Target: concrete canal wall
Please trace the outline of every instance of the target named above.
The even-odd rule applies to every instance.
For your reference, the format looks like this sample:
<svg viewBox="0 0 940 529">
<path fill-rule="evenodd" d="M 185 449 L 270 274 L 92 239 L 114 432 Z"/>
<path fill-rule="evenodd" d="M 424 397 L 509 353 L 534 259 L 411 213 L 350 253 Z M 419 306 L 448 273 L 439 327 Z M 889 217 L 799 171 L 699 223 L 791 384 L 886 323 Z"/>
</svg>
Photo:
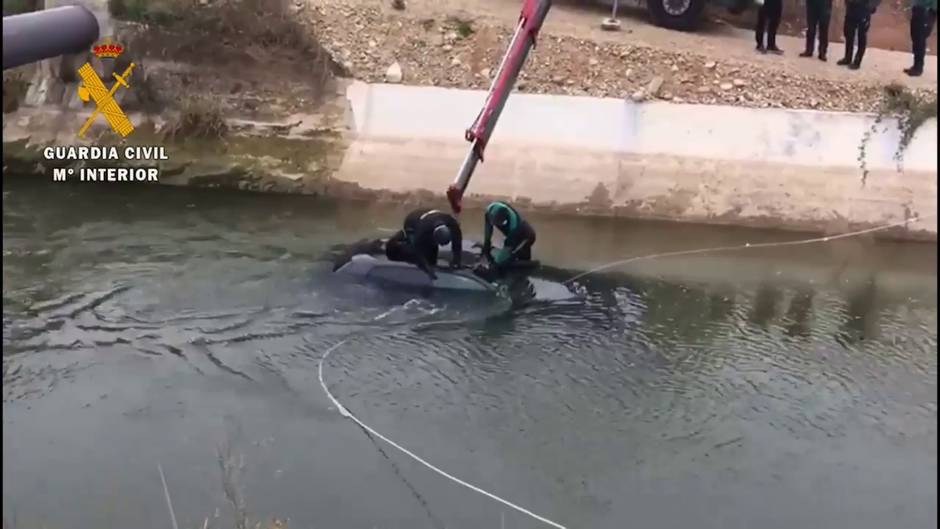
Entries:
<svg viewBox="0 0 940 529">
<path fill-rule="evenodd" d="M 903 171 L 899 173 L 894 156 L 900 135 L 893 123 L 873 134 L 867 149 L 868 180 L 863 187 L 858 158 L 860 143 L 874 116 L 801 110 L 759 109 L 659 102 L 636 103 L 619 99 L 513 93 L 468 191 L 478 199 L 509 198 L 522 206 L 582 213 L 803 230 L 842 231 L 896 222 L 915 214 L 924 216 L 936 214 L 937 166 L 937 128 L 935 119 L 921 126 L 905 153 Z M 486 92 L 354 82 L 347 89 L 351 144 L 335 177 L 370 190 L 410 193 L 426 190 L 441 195 L 453 178 L 469 145 L 462 137 L 483 103 Z M 937 223 L 933 217 L 892 233 L 897 237 L 936 239 Z"/>
</svg>

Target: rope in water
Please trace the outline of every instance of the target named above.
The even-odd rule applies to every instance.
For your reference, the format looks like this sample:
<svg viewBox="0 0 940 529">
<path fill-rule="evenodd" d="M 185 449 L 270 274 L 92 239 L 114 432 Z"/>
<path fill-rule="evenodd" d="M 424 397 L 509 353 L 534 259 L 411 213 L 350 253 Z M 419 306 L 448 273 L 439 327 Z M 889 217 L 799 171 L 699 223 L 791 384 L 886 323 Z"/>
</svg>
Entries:
<svg viewBox="0 0 940 529">
<path fill-rule="evenodd" d="M 934 217 L 938 214 L 931 214 L 924 216 L 915 216 L 893 223 L 846 233 L 793 241 L 785 241 L 737 245 L 668 252 L 637 256 L 605 264 L 574 276 L 564 281 L 564 284 L 568 284 L 578 279 L 593 273 L 638 261 L 647 260 L 658 258 L 711 253 L 752 248 L 765 248 L 804 245 L 852 237 L 898 227 Z"/>
<path fill-rule="evenodd" d="M 388 444 L 438 474 L 456 483 L 485 496 L 557 529 L 567 529 L 566 527 L 498 496 L 448 473 L 434 465 L 392 440 L 377 431 L 363 422 L 344 407 L 329 390 L 324 380 L 323 371 L 323 366 L 330 354 L 347 342 L 348 338 L 335 344 L 325 351 L 319 362 L 318 369 L 318 379 L 321 386 L 328 398 L 342 416 L 351 420 L 364 430 Z"/>
<path fill-rule="evenodd" d="M 328 389 L 323 376 L 323 366 L 329 355 L 347 342 L 348 338 L 335 344 L 325 351 L 318 364 L 318 379 L 321 387 L 330 401 L 342 416 L 351 420 L 364 430 L 438 474 L 454 482 L 557 529 L 567 529 L 566 527 L 463 480 L 439 468 L 367 425 L 345 408 Z M 787 241 L 738 245 L 668 252 L 638 256 L 605 264 L 577 275 L 565 281 L 566 284 L 593 273 L 638 261 L 666 257 L 701 254 L 752 248 L 763 248 L 804 245 L 852 237 L 894 228 L 934 217 L 936 213 L 924 216 L 914 216 L 901 221 L 876 227 L 840 234 L 793 241 Z"/>
</svg>

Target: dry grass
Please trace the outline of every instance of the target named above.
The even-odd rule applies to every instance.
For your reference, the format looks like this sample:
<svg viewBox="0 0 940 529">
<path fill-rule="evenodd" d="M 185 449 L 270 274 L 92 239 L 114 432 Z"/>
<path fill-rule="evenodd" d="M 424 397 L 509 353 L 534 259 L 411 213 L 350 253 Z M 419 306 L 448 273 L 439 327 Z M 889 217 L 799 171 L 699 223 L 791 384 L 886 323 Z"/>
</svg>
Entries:
<svg viewBox="0 0 940 529">
<path fill-rule="evenodd" d="M 232 454 L 230 445 L 226 443 L 218 450 L 218 462 L 222 473 L 223 487 L 226 498 L 230 503 L 234 511 L 236 529 L 248 529 L 248 523 L 247 511 L 244 498 L 239 485 L 245 464 L 242 456 L 236 457 Z"/>
<path fill-rule="evenodd" d="M 29 84 L 22 71 L 10 71 L 3 74 L 3 113 L 8 113 L 16 111 L 26 94 Z"/>
<path fill-rule="evenodd" d="M 204 96 L 192 96 L 185 99 L 182 104 L 179 116 L 165 126 L 162 132 L 164 141 L 173 142 L 179 142 L 188 139 L 221 139 L 227 134 L 228 130 L 224 115 L 220 107 L 209 98 Z"/>
<path fill-rule="evenodd" d="M 247 513 L 247 509 L 240 485 L 245 465 L 244 456 L 234 454 L 228 441 L 224 441 L 218 448 L 217 457 L 221 473 L 223 490 L 227 501 L 232 505 L 234 517 L 234 529 L 288 529 L 288 520 L 275 517 L 268 521 L 259 521 L 252 523 Z M 159 471 L 165 495 L 169 515 L 173 528 L 177 529 L 177 517 L 172 505 L 171 495 L 167 487 L 162 467 L 158 464 Z M 222 529 L 222 527 L 214 525 L 219 515 L 217 510 L 214 518 L 206 517 L 201 525 L 201 529 Z M 4 529 L 15 529 L 15 521 L 12 527 L 4 517 Z"/>
<path fill-rule="evenodd" d="M 43 3 L 37 0 L 3 0 L 2 7 L 3 5 L 3 16 L 7 16 L 31 12 L 42 8 Z"/>
<path fill-rule="evenodd" d="M 319 46 L 311 35 L 311 31 L 299 21 L 300 17 L 288 7 L 290 3 L 285 0 L 216 0 L 203 4 L 196 0 L 109 0 L 110 13 L 117 19 L 159 26 L 169 30 L 175 30 L 188 34 L 194 43 L 228 42 L 263 49 L 277 48 L 305 53 L 319 51 Z"/>
<path fill-rule="evenodd" d="M 198 0 L 109 0 L 112 15 L 118 20 L 138 23 L 143 25 L 128 28 L 136 47 L 162 59 L 195 66 L 204 73 L 216 71 L 218 78 L 260 78 L 263 84 L 275 83 L 279 80 L 300 83 L 310 88 L 310 99 L 319 100 L 335 77 L 344 73 L 342 68 L 318 42 L 313 29 L 308 23 L 310 17 L 294 8 L 291 0 L 211 0 L 204 4 Z"/>
</svg>

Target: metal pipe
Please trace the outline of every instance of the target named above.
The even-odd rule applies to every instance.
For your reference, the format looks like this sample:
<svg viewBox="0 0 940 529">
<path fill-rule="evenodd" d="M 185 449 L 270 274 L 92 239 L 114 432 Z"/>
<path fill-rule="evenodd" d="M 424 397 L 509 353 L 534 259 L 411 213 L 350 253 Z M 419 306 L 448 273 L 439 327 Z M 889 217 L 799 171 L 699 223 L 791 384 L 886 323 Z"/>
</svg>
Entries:
<svg viewBox="0 0 940 529">
<path fill-rule="evenodd" d="M 535 44 L 538 33 L 551 6 L 551 0 L 524 0 L 520 18 L 506 53 L 502 60 L 482 109 L 473 124 L 466 132 L 465 137 L 472 145 L 453 183 L 447 190 L 447 196 L 454 212 L 459 214 L 461 207 L 461 199 L 467 187 L 478 162 L 483 161 L 483 153 L 530 50 Z"/>
<path fill-rule="evenodd" d="M 504 105 L 509 92 L 505 90 L 498 91 L 498 86 L 508 83 L 510 88 L 514 85 L 521 65 L 525 58 L 518 62 L 515 74 L 509 73 L 508 80 L 504 80 L 503 73 L 513 57 L 511 51 L 515 49 L 519 38 L 525 38 L 523 31 L 525 24 L 525 19 L 520 19 L 506 52 L 501 61 L 490 87 L 488 95 L 474 125 L 468 131 L 468 137 L 472 138 L 472 145 L 459 170 L 453 186 L 462 193 L 468 185 L 469 180 L 482 156 L 486 143 Z M 473 131 L 482 120 L 484 127 L 477 136 Z M 487 114 L 495 112 L 495 116 L 491 124 Z"/>
<path fill-rule="evenodd" d="M 78 52 L 89 49 L 99 37 L 99 24 L 93 13 L 83 6 L 71 5 L 51 9 L 3 17 L 3 70 L 59 56 Z"/>
</svg>

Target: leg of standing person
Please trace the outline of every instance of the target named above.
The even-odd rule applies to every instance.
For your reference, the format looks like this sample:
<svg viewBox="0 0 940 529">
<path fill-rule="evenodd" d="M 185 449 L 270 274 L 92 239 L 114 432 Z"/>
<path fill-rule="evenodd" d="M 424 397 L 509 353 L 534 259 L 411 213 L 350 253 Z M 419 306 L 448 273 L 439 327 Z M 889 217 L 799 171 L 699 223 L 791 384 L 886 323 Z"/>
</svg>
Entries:
<svg viewBox="0 0 940 529">
<path fill-rule="evenodd" d="M 915 5 L 911 7 L 910 28 L 910 36 L 912 45 L 913 63 L 913 67 L 903 70 L 910 75 L 912 71 L 914 72 L 922 72 L 923 55 L 921 37 L 923 33 L 922 27 L 925 20 L 926 9 L 922 6 Z M 924 48 L 926 44 L 926 38 L 923 41 Z"/>
<path fill-rule="evenodd" d="M 768 16 L 768 27 L 767 50 L 769 52 L 777 54 L 783 54 L 782 50 L 776 45 L 776 36 L 779 26 L 782 14 L 782 0 L 765 0 L 768 4 L 769 11 Z"/>
<path fill-rule="evenodd" d="M 927 23 L 924 27 L 922 36 L 923 42 L 923 48 L 922 46 L 923 53 L 922 57 L 926 56 L 927 42 L 931 35 L 935 25 L 937 18 L 937 13 L 936 9 L 928 9 L 927 19 Z M 923 65 L 923 58 L 920 63 Z"/>
<path fill-rule="evenodd" d="M 806 42 L 804 52 L 800 54 L 800 57 L 812 57 L 814 53 L 817 27 L 820 20 L 820 6 L 821 0 L 806 0 L 806 4 L 805 9 L 807 25 L 806 34 Z"/>
<path fill-rule="evenodd" d="M 927 42 L 933 30 L 937 17 L 937 10 L 930 8 L 928 8 L 925 15 L 926 21 L 921 27 L 922 31 L 919 36 L 920 38 L 920 60 L 919 64 L 920 66 L 920 71 L 922 71 L 927 47 Z"/>
<path fill-rule="evenodd" d="M 823 61 L 827 61 L 827 56 L 829 40 L 829 26 L 831 15 L 832 0 L 822 0 L 822 9 L 820 14 L 818 31 L 819 39 L 818 58 Z"/>
<path fill-rule="evenodd" d="M 926 52 L 927 40 L 933 28 L 934 21 L 936 14 L 931 12 L 926 6 L 916 6 L 912 6 L 910 26 L 910 34 L 912 42 L 913 60 L 913 66 L 903 71 L 911 76 L 918 76 L 922 75 Z"/>
<path fill-rule="evenodd" d="M 765 50 L 764 37 L 767 24 L 767 6 L 766 1 L 759 7 L 755 32 L 757 46 L 756 47 L 757 51 L 764 52 Z"/>
<path fill-rule="evenodd" d="M 847 65 L 851 64 L 853 58 L 854 44 L 856 33 L 856 28 L 855 11 L 852 3 L 846 4 L 846 11 L 844 16 L 843 33 L 845 50 L 844 57 L 837 62 L 838 65 Z"/>
<path fill-rule="evenodd" d="M 854 59 L 849 68 L 855 70 L 859 69 L 867 47 L 867 35 L 871 22 L 871 14 L 866 11 L 862 16 L 857 31 L 857 48 Z"/>
</svg>

